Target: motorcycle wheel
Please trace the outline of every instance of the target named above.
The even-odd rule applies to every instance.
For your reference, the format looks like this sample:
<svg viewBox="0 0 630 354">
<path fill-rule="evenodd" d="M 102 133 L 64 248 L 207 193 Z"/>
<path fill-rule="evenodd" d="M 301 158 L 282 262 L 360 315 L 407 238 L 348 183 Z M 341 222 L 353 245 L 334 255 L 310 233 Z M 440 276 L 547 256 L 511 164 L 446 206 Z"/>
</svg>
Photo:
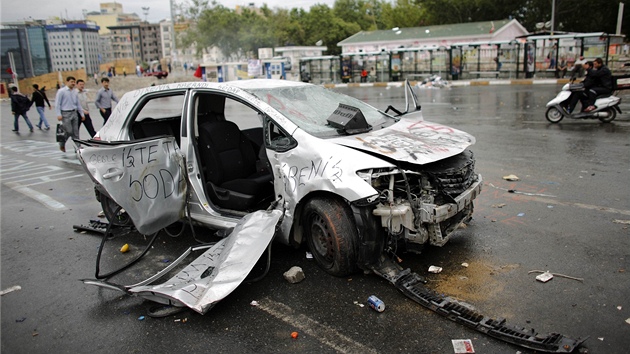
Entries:
<svg viewBox="0 0 630 354">
<path fill-rule="evenodd" d="M 616 111 L 612 106 L 605 111 L 606 112 L 609 114 L 608 117 L 599 117 L 599 120 L 604 123 L 608 123 L 614 120 L 616 117 L 617 112 Z"/>
<path fill-rule="evenodd" d="M 553 106 L 548 108 L 545 115 L 547 120 L 552 123 L 557 123 L 561 121 L 564 117 L 564 115 L 555 107 Z"/>
</svg>

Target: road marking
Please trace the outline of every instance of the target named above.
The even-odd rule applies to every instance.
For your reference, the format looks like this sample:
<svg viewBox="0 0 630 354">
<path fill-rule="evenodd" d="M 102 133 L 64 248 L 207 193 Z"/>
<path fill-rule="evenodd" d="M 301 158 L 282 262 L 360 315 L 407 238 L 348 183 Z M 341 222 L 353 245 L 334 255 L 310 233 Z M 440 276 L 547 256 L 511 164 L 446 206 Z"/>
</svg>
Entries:
<svg viewBox="0 0 630 354">
<path fill-rule="evenodd" d="M 68 208 L 62 203 L 45 194 L 28 187 L 37 185 L 75 178 L 84 177 L 84 174 L 78 174 L 73 170 L 62 167 L 39 163 L 32 161 L 28 161 L 13 157 L 0 155 L 0 179 L 3 184 L 39 202 L 48 208 L 54 210 L 67 210 Z M 55 159 L 66 162 L 76 164 L 80 164 L 78 160 L 69 160 L 65 154 L 57 150 L 59 145 L 53 143 L 49 143 L 31 140 L 1 144 L 1 148 L 17 153 L 21 157 L 25 156 L 38 158 Z"/>
<path fill-rule="evenodd" d="M 6 182 L 5 185 L 27 196 L 32 198 L 41 203 L 47 207 L 53 210 L 64 210 L 68 208 L 65 205 L 57 201 L 45 194 L 36 191 L 30 188 L 21 185 L 15 182 Z"/>
<path fill-rule="evenodd" d="M 14 291 L 21 290 L 21 286 L 17 285 L 10 287 L 4 290 L 0 291 L 0 296 L 7 294 Z"/>
<path fill-rule="evenodd" d="M 585 209 L 590 210 L 602 211 L 607 212 L 620 214 L 625 215 L 630 215 L 630 210 L 626 210 L 613 208 L 581 203 L 568 202 L 564 202 L 553 199 L 535 196 L 519 195 L 519 199 L 524 199 L 532 201 L 538 202 L 555 205 L 574 206 Z"/>
<path fill-rule="evenodd" d="M 80 163 L 71 152 L 66 153 L 59 151 L 59 145 L 56 143 L 45 142 L 34 140 L 24 140 L 20 141 L 0 144 L 0 147 L 17 153 L 22 156 L 35 157 L 40 158 L 45 157 L 50 159 L 54 159 L 68 163 L 80 165 Z M 67 147 L 70 151 L 74 145 L 71 141 Z"/>
<path fill-rule="evenodd" d="M 371 348 L 359 343 L 348 337 L 341 334 L 337 330 L 322 324 L 302 314 L 297 314 L 293 309 L 286 305 L 272 300 L 268 298 L 263 298 L 256 307 L 261 310 L 309 335 L 318 340 L 323 344 L 328 346 L 339 352 L 346 353 L 378 353 L 375 349 Z"/>
</svg>

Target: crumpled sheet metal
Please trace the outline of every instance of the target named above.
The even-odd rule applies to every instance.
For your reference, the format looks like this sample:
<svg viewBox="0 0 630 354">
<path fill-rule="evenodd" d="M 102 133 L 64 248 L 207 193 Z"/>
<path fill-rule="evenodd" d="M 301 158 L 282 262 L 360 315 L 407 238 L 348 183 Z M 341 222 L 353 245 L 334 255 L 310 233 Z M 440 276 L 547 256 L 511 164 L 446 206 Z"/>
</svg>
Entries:
<svg viewBox="0 0 630 354">
<path fill-rule="evenodd" d="M 184 216 L 184 208 L 186 200 L 186 184 L 184 170 L 184 160 L 174 137 L 155 139 L 128 144 L 83 146 L 79 149 L 80 160 L 93 180 L 104 187 L 110 197 L 128 213 L 138 231 L 143 234 L 152 234 L 180 219 Z"/>
<path fill-rule="evenodd" d="M 247 215 L 241 219 L 231 234 L 206 251 L 172 278 L 164 283 L 156 285 L 140 286 L 129 289 L 129 292 L 157 302 L 179 306 L 186 306 L 202 314 L 206 312 L 233 291 L 243 282 L 272 240 L 279 220 L 282 214 L 278 209 L 271 211 L 258 211 Z"/>
</svg>

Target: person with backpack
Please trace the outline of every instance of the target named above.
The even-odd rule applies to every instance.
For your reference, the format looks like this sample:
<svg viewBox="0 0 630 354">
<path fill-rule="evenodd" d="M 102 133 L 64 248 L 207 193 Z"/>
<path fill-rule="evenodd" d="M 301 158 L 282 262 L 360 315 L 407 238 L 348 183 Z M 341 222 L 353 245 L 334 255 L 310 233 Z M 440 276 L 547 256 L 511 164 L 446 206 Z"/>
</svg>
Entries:
<svg viewBox="0 0 630 354">
<path fill-rule="evenodd" d="M 23 94 L 19 93 L 17 87 L 13 86 L 11 89 L 12 93 L 10 98 L 11 100 L 11 109 L 14 116 L 14 127 L 13 132 L 19 133 L 19 123 L 18 125 L 19 116 L 22 116 L 25 120 L 31 132 L 33 132 L 33 126 L 27 116 L 27 112 L 31 106 L 31 101 Z"/>
<path fill-rule="evenodd" d="M 38 84 L 33 84 L 32 86 L 35 90 L 32 96 L 31 103 L 32 104 L 34 103 L 39 114 L 40 118 L 39 122 L 37 126 L 41 131 L 42 127 L 42 123 L 45 127 L 44 130 L 49 130 L 50 126 L 45 116 L 45 103 L 48 104 L 49 109 L 52 109 L 51 105 L 46 95 L 44 86 L 40 91 Z"/>
</svg>

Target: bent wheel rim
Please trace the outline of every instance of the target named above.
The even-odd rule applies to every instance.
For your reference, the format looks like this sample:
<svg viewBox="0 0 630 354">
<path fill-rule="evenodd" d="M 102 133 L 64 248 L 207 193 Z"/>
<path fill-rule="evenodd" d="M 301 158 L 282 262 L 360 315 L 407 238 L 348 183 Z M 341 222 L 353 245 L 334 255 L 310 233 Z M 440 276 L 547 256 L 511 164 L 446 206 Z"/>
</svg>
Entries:
<svg viewBox="0 0 630 354">
<path fill-rule="evenodd" d="M 310 235 L 313 248 L 312 252 L 316 253 L 319 259 L 323 261 L 327 265 L 332 265 L 334 260 L 333 237 L 324 218 L 321 215 L 314 213 L 311 217 Z"/>
</svg>

